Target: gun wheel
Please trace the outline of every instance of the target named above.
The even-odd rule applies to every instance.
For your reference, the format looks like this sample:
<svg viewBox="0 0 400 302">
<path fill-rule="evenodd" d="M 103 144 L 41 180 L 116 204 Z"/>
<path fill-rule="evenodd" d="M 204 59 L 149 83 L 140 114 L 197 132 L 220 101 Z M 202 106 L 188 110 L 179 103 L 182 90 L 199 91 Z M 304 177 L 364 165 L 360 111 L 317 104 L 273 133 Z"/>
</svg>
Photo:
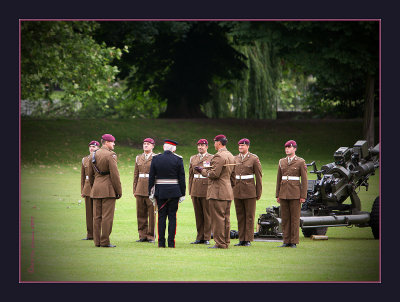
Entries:
<svg viewBox="0 0 400 302">
<path fill-rule="evenodd" d="M 302 232 L 305 238 L 306 237 L 311 237 L 313 235 L 325 235 L 327 232 L 328 228 L 326 227 L 319 227 L 317 228 L 302 228 Z"/>
<path fill-rule="evenodd" d="M 377 239 L 379 239 L 379 204 L 380 206 L 379 195 L 375 200 L 373 204 L 370 216 L 370 224 L 374 238 Z"/>
</svg>

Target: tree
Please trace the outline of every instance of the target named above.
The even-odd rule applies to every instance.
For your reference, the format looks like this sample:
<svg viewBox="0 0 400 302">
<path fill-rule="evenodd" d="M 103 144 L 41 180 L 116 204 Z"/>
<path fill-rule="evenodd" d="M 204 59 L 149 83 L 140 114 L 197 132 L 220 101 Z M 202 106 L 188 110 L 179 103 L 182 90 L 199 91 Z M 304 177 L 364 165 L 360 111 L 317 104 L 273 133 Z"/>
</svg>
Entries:
<svg viewBox="0 0 400 302">
<path fill-rule="evenodd" d="M 339 98 L 343 101 L 351 101 L 364 100 L 364 137 L 371 147 L 374 143 L 374 102 L 378 101 L 374 86 L 378 79 L 379 65 L 379 23 L 375 21 L 327 21 L 323 22 L 311 21 L 293 21 L 291 22 L 251 22 L 251 28 L 253 32 L 258 32 L 261 39 L 266 39 L 274 44 L 280 57 L 284 59 L 284 64 L 291 64 L 304 72 L 317 78 L 317 84 L 322 98 Z"/>
<path fill-rule="evenodd" d="M 136 21 L 132 22 L 101 22 L 101 27 L 97 33 L 96 38 L 118 47 L 119 42 L 130 46 L 130 53 L 124 56 L 120 64 L 121 72 L 120 77 L 126 76 L 131 90 L 136 91 L 149 91 L 152 97 L 159 99 L 160 101 L 167 100 L 167 109 L 160 117 L 177 118 L 205 117 L 200 107 L 211 99 L 215 83 L 221 83 L 225 86 L 232 84 L 233 80 L 240 78 L 242 70 L 246 68 L 244 63 L 245 57 L 233 47 L 228 39 L 229 26 L 214 22 L 172 22 L 166 21 L 152 22 L 148 21 L 144 22 Z"/>
<path fill-rule="evenodd" d="M 21 21 L 21 98 L 31 100 L 51 100 L 51 93 L 56 88 L 63 90 L 62 100 L 67 108 L 71 109 L 76 102 L 81 102 L 84 107 L 93 103 L 100 107 L 106 103 L 109 98 L 116 97 L 118 92 L 113 86 L 118 69 L 115 65 L 111 67 L 110 62 L 121 57 L 122 51 L 118 48 L 98 44 L 91 36 L 98 25 L 94 22 L 38 21 Z"/>
</svg>

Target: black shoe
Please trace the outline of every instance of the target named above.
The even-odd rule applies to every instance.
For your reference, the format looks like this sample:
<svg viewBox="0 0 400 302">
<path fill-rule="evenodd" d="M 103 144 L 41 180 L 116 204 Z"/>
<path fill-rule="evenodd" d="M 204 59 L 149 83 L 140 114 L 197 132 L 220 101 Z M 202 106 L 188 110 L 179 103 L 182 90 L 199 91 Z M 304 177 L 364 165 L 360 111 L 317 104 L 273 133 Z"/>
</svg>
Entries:
<svg viewBox="0 0 400 302">
<path fill-rule="evenodd" d="M 107 245 L 101 245 L 101 247 L 106 247 L 111 248 L 112 247 L 116 247 L 116 245 L 109 244 Z"/>
<path fill-rule="evenodd" d="M 93 238 L 84 238 L 81 240 L 93 240 Z"/>
<path fill-rule="evenodd" d="M 212 248 L 216 249 L 220 248 L 216 245 L 212 246 L 207 248 Z"/>
<path fill-rule="evenodd" d="M 251 246 L 251 243 L 249 241 L 245 241 L 243 245 L 244 246 Z"/>
<path fill-rule="evenodd" d="M 290 247 L 293 248 L 297 248 L 296 244 L 290 244 Z"/>
<path fill-rule="evenodd" d="M 155 243 L 155 241 L 153 240 L 147 240 L 148 243 Z"/>
<path fill-rule="evenodd" d="M 143 238 L 143 239 L 136 240 L 136 242 L 144 242 L 148 241 L 147 238 Z"/>
<path fill-rule="evenodd" d="M 244 246 L 245 242 L 246 241 L 238 241 L 240 242 L 234 245 L 235 246 Z"/>
<path fill-rule="evenodd" d="M 211 245 L 210 244 L 209 240 L 204 240 L 203 244 L 207 245 Z"/>
<path fill-rule="evenodd" d="M 280 246 L 277 247 L 289 247 L 292 245 L 290 244 L 284 243 Z"/>
<path fill-rule="evenodd" d="M 192 244 L 199 244 L 203 243 L 203 240 L 196 240 L 193 242 L 190 243 Z"/>
<path fill-rule="evenodd" d="M 95 245 L 96 247 L 100 247 L 100 245 Z"/>
</svg>

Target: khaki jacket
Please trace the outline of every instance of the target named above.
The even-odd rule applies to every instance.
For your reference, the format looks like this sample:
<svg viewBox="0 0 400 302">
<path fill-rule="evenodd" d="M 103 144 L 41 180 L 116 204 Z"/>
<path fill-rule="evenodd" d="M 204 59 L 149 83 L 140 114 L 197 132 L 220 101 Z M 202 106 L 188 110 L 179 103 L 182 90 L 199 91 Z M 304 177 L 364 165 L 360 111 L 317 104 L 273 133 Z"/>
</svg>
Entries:
<svg viewBox="0 0 400 302">
<path fill-rule="evenodd" d="M 262 191 L 262 170 L 260 161 L 257 155 L 248 152 L 243 161 L 241 155 L 239 154 L 234 157 L 236 165 L 235 168 L 236 183 L 233 189 L 234 197 L 238 199 L 243 199 L 256 198 L 257 200 L 261 197 Z M 247 179 L 237 179 L 238 177 L 243 175 L 254 175 L 253 178 Z"/>
<path fill-rule="evenodd" d="M 122 190 L 119 173 L 117 165 L 117 156 L 115 152 L 109 149 L 105 146 L 103 146 L 95 152 L 95 157 L 96 161 L 96 165 L 100 172 L 111 172 L 106 175 L 102 175 L 95 171 L 92 161 L 92 154 L 90 155 L 89 176 L 89 181 L 92 186 L 90 197 L 93 198 L 116 198 L 116 195 L 122 195 Z"/>
<path fill-rule="evenodd" d="M 282 199 L 298 199 L 307 197 L 307 188 L 308 184 L 307 173 L 307 169 L 305 161 L 302 157 L 295 156 L 289 166 L 287 157 L 280 159 L 279 161 L 277 177 L 276 193 L 276 197 Z M 282 176 L 296 176 L 301 177 L 301 182 L 298 180 L 282 180 Z"/>
<path fill-rule="evenodd" d="M 190 158 L 189 169 L 189 195 L 196 197 L 206 197 L 207 195 L 208 179 L 206 178 L 195 178 L 196 174 L 200 175 L 196 170 L 195 172 L 194 167 L 199 166 L 204 167 L 204 162 L 208 162 L 210 164 L 213 155 L 206 153 L 201 160 L 199 154 L 194 155 Z"/>
<path fill-rule="evenodd" d="M 86 156 L 87 157 L 82 158 L 81 172 L 81 194 L 85 196 L 90 196 L 91 188 L 89 181 L 89 176 L 88 178 L 89 173 L 90 155 Z"/>
<path fill-rule="evenodd" d="M 140 155 L 136 156 L 136 160 L 135 165 L 133 183 L 133 194 L 136 195 L 149 197 L 148 188 L 148 184 L 149 180 L 148 176 L 146 177 L 139 177 L 139 174 L 149 174 L 150 170 L 150 168 L 154 153 L 152 152 L 147 160 L 145 158 L 145 153 L 144 153 Z"/>
<path fill-rule="evenodd" d="M 218 150 L 211 160 L 211 168 L 202 170 L 201 174 L 208 177 L 207 199 L 228 200 L 234 200 L 233 191 L 232 187 L 235 185 L 235 181 L 234 166 L 223 166 L 229 164 L 234 164 L 234 157 L 225 147 Z"/>
</svg>

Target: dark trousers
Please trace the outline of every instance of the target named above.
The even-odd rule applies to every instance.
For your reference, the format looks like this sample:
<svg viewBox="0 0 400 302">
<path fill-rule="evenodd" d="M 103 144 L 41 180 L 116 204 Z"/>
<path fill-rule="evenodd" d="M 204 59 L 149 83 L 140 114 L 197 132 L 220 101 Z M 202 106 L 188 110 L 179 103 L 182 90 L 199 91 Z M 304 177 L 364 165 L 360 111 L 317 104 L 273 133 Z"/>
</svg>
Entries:
<svg viewBox="0 0 400 302">
<path fill-rule="evenodd" d="M 157 199 L 158 213 L 158 246 L 165 246 L 165 238 L 166 220 L 168 216 L 168 247 L 175 247 L 176 222 L 176 213 L 178 209 L 178 204 L 179 198 L 172 198 L 168 199 Z"/>
</svg>

